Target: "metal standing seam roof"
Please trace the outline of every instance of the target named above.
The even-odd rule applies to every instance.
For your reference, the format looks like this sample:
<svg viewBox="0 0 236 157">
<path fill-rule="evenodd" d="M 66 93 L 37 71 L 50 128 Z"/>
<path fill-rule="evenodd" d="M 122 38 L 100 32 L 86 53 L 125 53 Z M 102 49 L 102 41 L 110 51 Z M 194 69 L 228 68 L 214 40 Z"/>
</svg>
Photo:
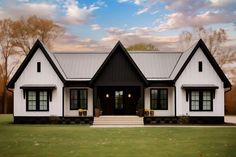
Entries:
<svg viewBox="0 0 236 157">
<path fill-rule="evenodd" d="M 171 80 L 174 80 L 176 76 L 180 70 L 183 66 L 185 62 L 188 58 L 196 46 L 198 42 L 197 42 L 194 44 L 185 51 L 183 52 L 178 61 L 174 69 L 173 70 L 173 71 L 170 77 Z"/>
<path fill-rule="evenodd" d="M 94 75 L 105 60 L 109 53 L 94 53 L 96 52 L 91 53 L 87 52 L 83 53 L 68 53 L 62 52 L 64 53 L 53 53 L 54 59 L 57 63 L 58 68 L 61 69 L 66 77 L 66 80 L 90 80 Z M 182 53 L 178 52 L 130 52 L 129 54 L 144 75 L 148 80 L 170 80 L 170 76 L 176 65 Z"/>
</svg>

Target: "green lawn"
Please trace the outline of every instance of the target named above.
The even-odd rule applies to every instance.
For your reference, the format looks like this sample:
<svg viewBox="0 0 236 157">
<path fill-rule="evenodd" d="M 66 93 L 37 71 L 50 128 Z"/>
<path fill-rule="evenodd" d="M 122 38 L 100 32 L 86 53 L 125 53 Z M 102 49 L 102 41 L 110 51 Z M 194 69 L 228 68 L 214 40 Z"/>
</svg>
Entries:
<svg viewBox="0 0 236 157">
<path fill-rule="evenodd" d="M 114 156 L 119 156 L 123 157 L 127 156 L 142 157 L 166 157 L 164 156 L 172 157 L 176 156 L 183 157 L 199 157 L 220 156 L 218 157 L 236 156 L 236 128 L 229 127 L 221 128 L 90 128 L 89 126 L 73 125 L 18 125 L 12 124 L 12 116 L 0 115 L 0 157 L 12 157 L 16 156 L 27 157 L 27 156 L 32 157 L 36 156 L 45 157 L 58 157 L 69 156 L 73 157 L 78 156 L 84 157 L 89 156 L 97 157 Z"/>
</svg>

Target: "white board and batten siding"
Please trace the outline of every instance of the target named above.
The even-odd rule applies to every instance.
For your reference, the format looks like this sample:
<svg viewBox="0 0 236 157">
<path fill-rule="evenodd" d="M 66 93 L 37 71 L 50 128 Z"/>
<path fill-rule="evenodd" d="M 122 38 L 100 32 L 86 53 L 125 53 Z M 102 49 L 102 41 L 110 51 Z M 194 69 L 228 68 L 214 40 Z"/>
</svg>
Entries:
<svg viewBox="0 0 236 157">
<path fill-rule="evenodd" d="M 176 82 L 176 108 L 177 116 L 187 115 L 192 116 L 224 116 L 224 86 L 222 81 L 202 51 L 199 47 L 197 51 L 194 55 L 180 76 Z M 183 84 L 213 84 L 219 87 L 219 88 L 215 90 L 215 98 L 213 98 L 213 111 L 190 111 L 189 106 L 190 108 L 189 101 L 191 100 L 186 101 L 186 93 L 185 89 L 181 89 Z M 198 65 L 199 61 L 202 61 L 202 67 L 203 71 L 201 72 L 198 71 Z"/>
<path fill-rule="evenodd" d="M 144 102 L 145 106 L 144 108 L 146 109 L 150 109 L 151 100 L 150 93 L 151 95 L 150 90 L 153 89 L 168 89 L 168 110 L 154 110 L 154 116 L 167 117 L 175 116 L 175 108 L 174 110 L 175 105 L 174 103 L 175 98 L 174 91 L 174 87 L 151 87 L 150 89 L 150 87 L 145 89 L 145 93 Z"/>
<path fill-rule="evenodd" d="M 87 89 L 88 91 L 88 101 L 87 116 L 93 116 L 93 90 L 92 88 L 84 87 L 65 87 L 64 90 L 64 116 L 67 117 L 78 117 L 78 110 L 70 110 L 70 90 L 73 89 Z"/>
<path fill-rule="evenodd" d="M 18 79 L 15 83 L 14 96 L 14 116 L 62 116 L 62 101 L 63 97 L 62 94 L 63 83 L 60 79 L 43 53 L 40 49 L 38 49 Z M 20 89 L 21 86 L 26 85 L 26 84 L 37 85 L 53 84 L 56 85 L 56 88 L 52 90 L 52 101 L 49 101 L 49 111 L 26 111 L 26 99 L 23 94 L 23 89 Z M 41 72 L 37 72 L 37 62 L 41 62 Z"/>
</svg>

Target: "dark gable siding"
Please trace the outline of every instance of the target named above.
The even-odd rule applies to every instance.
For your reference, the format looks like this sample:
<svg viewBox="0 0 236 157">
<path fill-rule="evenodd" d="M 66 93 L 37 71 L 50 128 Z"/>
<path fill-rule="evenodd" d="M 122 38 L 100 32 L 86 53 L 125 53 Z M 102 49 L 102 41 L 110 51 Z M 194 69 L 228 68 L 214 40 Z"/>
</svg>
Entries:
<svg viewBox="0 0 236 157">
<path fill-rule="evenodd" d="M 118 86 L 120 86 L 142 85 L 143 83 L 141 76 L 139 74 L 128 58 L 123 51 L 122 47 L 120 46 L 118 46 L 115 50 L 111 57 L 106 64 L 101 70 L 94 83 L 96 85 Z"/>
</svg>

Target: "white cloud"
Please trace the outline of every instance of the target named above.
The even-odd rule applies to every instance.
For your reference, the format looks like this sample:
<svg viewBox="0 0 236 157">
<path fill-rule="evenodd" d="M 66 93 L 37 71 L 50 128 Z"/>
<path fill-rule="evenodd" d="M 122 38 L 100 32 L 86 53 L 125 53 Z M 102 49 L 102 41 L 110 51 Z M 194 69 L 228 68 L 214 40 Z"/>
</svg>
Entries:
<svg viewBox="0 0 236 157">
<path fill-rule="evenodd" d="M 191 27 L 200 25 L 203 26 L 214 24 L 231 23 L 236 20 L 236 13 L 231 10 L 236 10 L 236 1 L 228 0 L 223 1 L 215 0 L 206 1 L 204 0 L 183 0 L 185 1 L 179 0 L 174 1 L 170 0 L 162 0 L 166 5 L 166 9 L 168 9 L 175 12 L 165 16 L 165 20 L 159 25 L 159 31 L 162 31 L 170 29 L 176 29 L 186 27 Z"/>
<path fill-rule="evenodd" d="M 147 12 L 149 9 L 150 8 L 145 8 L 141 10 L 139 10 L 136 14 L 136 15 L 140 15 Z"/>
<path fill-rule="evenodd" d="M 101 26 L 97 24 L 94 24 L 90 25 L 91 29 L 94 30 L 100 30 L 101 28 Z"/>
<path fill-rule="evenodd" d="M 74 35 L 70 33 L 65 33 L 64 36 L 55 40 L 54 43 L 53 51 L 60 52 L 81 52 L 94 51 L 92 52 L 101 51 L 105 51 L 109 50 L 109 48 L 104 46 L 101 42 L 92 40 L 93 39 L 87 38 L 83 39 L 78 36 Z"/>
<path fill-rule="evenodd" d="M 147 0 L 117 0 L 118 3 L 122 3 L 129 2 L 133 3 L 137 5 L 139 5 Z"/>
<path fill-rule="evenodd" d="M 94 4 L 93 4 L 89 6 L 79 7 L 79 4 L 78 6 L 77 1 L 73 0 L 68 4 L 65 4 L 66 14 L 65 19 L 64 17 L 65 22 L 68 22 L 70 24 L 77 24 L 86 23 L 89 19 L 91 15 L 95 10 L 99 9 L 99 7 Z"/>
<path fill-rule="evenodd" d="M 168 51 L 172 50 L 173 51 L 177 51 L 178 41 L 178 36 L 173 36 L 169 35 L 169 36 L 158 35 L 154 34 L 157 32 L 156 29 L 157 28 L 145 27 L 134 27 L 127 29 L 115 28 L 114 27 L 107 29 L 107 31 L 108 35 L 103 38 L 102 39 L 102 43 L 104 43 L 104 45 L 113 45 L 119 40 L 126 46 L 127 46 L 138 43 L 151 43 L 157 47 L 162 51 Z"/>
<path fill-rule="evenodd" d="M 12 1 L 8 7 L 1 7 L 0 10 L 0 18 L 2 19 L 6 18 L 10 18 L 15 19 L 23 17 L 28 17 L 34 15 L 36 15 L 43 18 L 54 18 L 56 14 L 56 9 L 57 9 L 56 5 L 53 5 L 45 3 L 23 3 L 20 5 Z"/>
</svg>

